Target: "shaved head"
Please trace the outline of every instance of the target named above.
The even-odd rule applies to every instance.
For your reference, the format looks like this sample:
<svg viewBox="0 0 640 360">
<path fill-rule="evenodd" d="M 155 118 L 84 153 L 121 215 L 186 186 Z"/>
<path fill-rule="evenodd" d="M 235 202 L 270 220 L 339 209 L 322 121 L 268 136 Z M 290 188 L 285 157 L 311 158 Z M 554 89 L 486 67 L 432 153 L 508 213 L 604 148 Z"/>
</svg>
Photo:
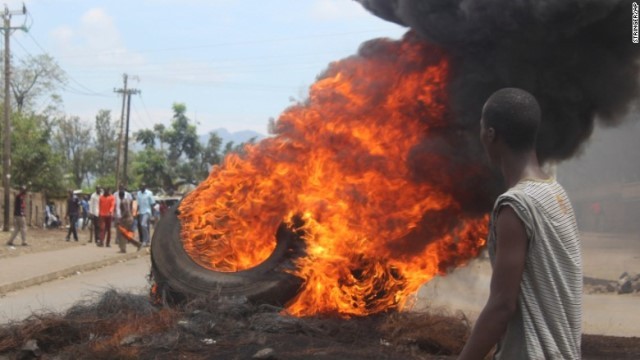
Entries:
<svg viewBox="0 0 640 360">
<path fill-rule="evenodd" d="M 482 114 L 485 128 L 494 128 L 497 137 L 503 141 L 511 150 L 518 152 L 522 152 L 535 149 L 536 140 L 541 118 L 541 111 L 538 103 L 534 96 L 524 90 L 516 88 L 504 88 L 491 95 L 484 105 Z"/>
</svg>

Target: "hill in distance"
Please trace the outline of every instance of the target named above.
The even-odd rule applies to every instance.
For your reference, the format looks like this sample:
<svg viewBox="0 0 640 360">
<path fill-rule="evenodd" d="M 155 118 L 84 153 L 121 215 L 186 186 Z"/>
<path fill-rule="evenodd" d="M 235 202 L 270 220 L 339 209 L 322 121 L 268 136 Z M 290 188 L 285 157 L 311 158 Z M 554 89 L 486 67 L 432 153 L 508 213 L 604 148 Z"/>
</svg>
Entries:
<svg viewBox="0 0 640 360">
<path fill-rule="evenodd" d="M 218 133 L 216 134 L 221 137 L 223 141 L 223 146 L 227 143 L 231 141 L 236 145 L 250 140 L 251 138 L 255 138 L 256 142 L 257 142 L 267 137 L 266 135 L 255 131 L 249 130 L 245 130 L 234 132 L 230 132 L 224 128 L 219 128 L 211 131 Z M 207 144 L 209 137 L 209 133 L 205 134 L 199 135 L 200 142 L 203 144 Z"/>
</svg>

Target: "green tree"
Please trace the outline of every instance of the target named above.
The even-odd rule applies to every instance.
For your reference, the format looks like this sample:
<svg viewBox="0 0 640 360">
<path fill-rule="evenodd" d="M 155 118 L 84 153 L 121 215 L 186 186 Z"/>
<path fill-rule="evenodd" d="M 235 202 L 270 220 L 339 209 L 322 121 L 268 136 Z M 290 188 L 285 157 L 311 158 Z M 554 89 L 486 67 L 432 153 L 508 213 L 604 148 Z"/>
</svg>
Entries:
<svg viewBox="0 0 640 360">
<path fill-rule="evenodd" d="M 210 132 L 208 141 L 206 145 L 203 149 L 202 156 L 202 161 L 199 167 L 200 171 L 199 177 L 202 179 L 207 177 L 209 173 L 212 166 L 221 163 L 224 156 L 221 152 L 223 141 L 221 137 L 215 132 Z"/>
<path fill-rule="evenodd" d="M 108 110 L 100 110 L 96 116 L 95 123 L 95 151 L 88 157 L 95 157 L 95 163 L 94 176 L 101 177 L 115 173 L 118 141 L 117 135 L 117 123 L 111 120 L 111 112 Z"/>
<path fill-rule="evenodd" d="M 91 172 L 93 165 L 89 156 L 86 156 L 87 152 L 91 145 L 91 127 L 81 121 L 79 117 L 75 116 L 66 116 L 56 120 L 56 131 L 53 138 L 54 148 L 63 156 L 63 169 L 65 173 L 69 175 L 70 182 L 68 185 L 76 188 L 80 188 L 82 184 L 87 178 L 89 172 Z"/>
<path fill-rule="evenodd" d="M 189 160 L 193 160 L 200 156 L 202 151 L 202 146 L 199 142 L 196 126 L 191 124 L 190 120 L 186 115 L 186 105 L 179 103 L 174 103 L 173 107 L 174 115 L 172 119 L 170 128 L 163 131 L 163 136 L 160 140 L 167 143 L 168 147 L 168 160 L 169 166 L 178 166 L 179 161 L 183 155 Z"/>
<path fill-rule="evenodd" d="M 142 144 L 145 148 L 146 149 L 153 149 L 155 148 L 156 140 L 156 134 L 151 130 L 147 129 L 143 129 L 135 133 L 135 137 L 136 141 Z"/>
<path fill-rule="evenodd" d="M 51 146 L 51 131 L 45 124 L 45 119 L 40 116 L 25 114 L 14 114 L 12 118 L 13 122 L 12 141 L 12 183 L 16 185 L 28 185 L 33 191 L 43 191 L 47 193 L 59 193 L 62 186 L 62 173 L 61 168 L 62 158 L 54 152 Z"/>
<path fill-rule="evenodd" d="M 166 156 L 162 151 L 148 147 L 136 154 L 132 165 L 136 184 L 145 183 L 150 188 L 165 188 L 167 184 L 172 185 L 172 180 L 169 176 L 167 170 Z"/>
<path fill-rule="evenodd" d="M 144 145 L 145 149 L 138 154 L 134 163 L 134 172 L 136 177 L 150 186 L 156 184 L 163 188 L 170 189 L 174 187 L 176 181 L 187 181 L 191 182 L 200 180 L 202 176 L 202 167 L 201 163 L 203 147 L 199 142 L 196 127 L 186 115 L 186 105 L 179 103 L 173 103 L 173 114 L 169 128 L 157 123 L 152 130 L 144 129 L 137 132 L 135 136 L 136 141 Z M 160 149 L 156 149 L 156 144 L 160 144 Z"/>
<path fill-rule="evenodd" d="M 197 133 L 197 128 L 186 115 L 186 105 L 179 103 L 173 103 L 173 109 L 174 113 L 169 127 L 159 124 L 154 125 L 153 129 L 145 129 L 138 131 L 135 135 L 136 141 L 144 145 L 145 149 L 138 153 L 134 162 L 134 173 L 137 181 L 143 181 L 150 186 L 158 186 L 167 190 L 175 189 L 177 184 L 200 182 L 208 176 L 212 166 L 221 163 L 225 155 L 232 152 L 240 153 L 244 152 L 244 143 L 236 145 L 232 142 L 227 143 L 223 149 L 223 139 L 214 132 L 210 132 L 208 142 L 204 145 L 200 143 Z M 252 139 L 248 142 L 253 143 L 256 139 Z"/>
<path fill-rule="evenodd" d="M 10 86 L 14 99 L 17 112 L 21 112 L 26 108 L 31 106 L 36 99 L 48 95 L 55 98 L 55 91 L 66 83 L 66 74 L 51 56 L 45 54 L 32 57 L 27 57 L 20 60 L 18 66 L 12 66 L 12 73 Z"/>
</svg>

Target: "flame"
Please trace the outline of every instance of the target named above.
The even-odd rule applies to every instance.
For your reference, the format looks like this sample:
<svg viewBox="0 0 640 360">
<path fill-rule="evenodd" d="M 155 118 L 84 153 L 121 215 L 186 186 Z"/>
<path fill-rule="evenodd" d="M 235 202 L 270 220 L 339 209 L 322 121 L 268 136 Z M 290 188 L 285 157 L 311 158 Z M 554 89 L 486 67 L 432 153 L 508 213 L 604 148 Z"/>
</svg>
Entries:
<svg viewBox="0 0 640 360">
<path fill-rule="evenodd" d="M 134 240 L 134 232 L 121 225 L 118 225 L 117 228 L 120 233 L 124 236 L 126 240 L 130 241 Z"/>
<path fill-rule="evenodd" d="M 465 215 L 456 200 L 439 185 L 414 179 L 408 160 L 413 148 L 437 129 L 446 126 L 449 117 L 446 88 L 450 69 L 448 57 L 438 48 L 407 35 L 402 41 L 377 40 L 362 48 L 360 54 L 332 64 L 310 89 L 309 99 L 286 110 L 276 122 L 276 135 L 246 148 L 244 155 L 229 155 L 221 166 L 215 167 L 208 178 L 182 201 L 180 216 L 184 249 L 198 264 L 219 271 L 236 271 L 253 267 L 266 259 L 275 247 L 274 233 L 281 222 L 292 223 L 295 216 L 302 218 L 306 256 L 297 259 L 294 274 L 305 280 L 304 288 L 286 308 L 290 314 L 301 316 L 323 313 L 337 313 L 343 316 L 360 316 L 405 307 L 418 288 L 433 277 L 476 256 L 484 244 L 487 217 Z M 453 182 L 461 174 L 441 174 Z"/>
</svg>

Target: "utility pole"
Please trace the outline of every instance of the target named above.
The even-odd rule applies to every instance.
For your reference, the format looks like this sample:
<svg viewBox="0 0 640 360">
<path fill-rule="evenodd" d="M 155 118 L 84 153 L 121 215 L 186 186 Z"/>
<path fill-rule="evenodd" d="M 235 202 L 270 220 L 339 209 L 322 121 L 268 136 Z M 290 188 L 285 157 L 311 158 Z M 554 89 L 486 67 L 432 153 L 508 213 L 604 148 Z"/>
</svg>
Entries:
<svg viewBox="0 0 640 360">
<path fill-rule="evenodd" d="M 123 182 L 126 187 L 128 184 L 127 168 L 128 162 L 128 144 L 129 124 L 131 100 L 131 94 L 140 94 L 140 90 L 136 89 L 130 89 L 127 87 L 128 81 L 128 75 L 124 73 L 124 87 L 121 89 L 114 89 L 114 92 L 122 94 L 123 98 L 122 110 L 120 126 L 120 132 L 118 149 L 117 153 L 116 176 L 116 190 L 120 183 L 120 165 L 121 153 L 124 153 L 124 157 Z M 123 129 L 125 120 L 126 118 L 126 133 Z M 125 111 L 125 103 L 126 105 L 126 114 Z M 124 143 L 124 149 L 122 152 L 123 145 Z"/>
<path fill-rule="evenodd" d="M 8 232 L 10 219 L 10 196 L 11 174 L 11 142 L 10 99 L 11 95 L 10 90 L 10 39 L 11 31 L 17 29 L 24 30 L 24 26 L 18 27 L 11 27 L 11 19 L 13 15 L 26 15 L 26 8 L 23 3 L 22 9 L 18 10 L 9 10 L 6 4 L 3 15 L 4 45 L 4 125 L 3 132 L 4 136 L 3 159 L 3 177 L 4 199 L 4 212 L 3 231 Z"/>
<path fill-rule="evenodd" d="M 141 90 L 133 89 L 129 89 L 127 95 L 127 105 L 126 122 L 126 126 L 124 148 L 124 158 L 123 177 L 124 183 L 126 187 L 128 184 L 128 154 L 129 132 L 130 115 L 131 99 L 131 94 L 139 94 Z"/>
<path fill-rule="evenodd" d="M 114 92 L 121 93 L 123 97 L 122 100 L 122 107 L 120 123 L 120 129 L 117 153 L 116 167 L 115 182 L 116 182 L 114 192 L 118 190 L 119 188 L 120 170 L 121 152 L 123 140 L 123 128 L 125 111 L 126 97 L 128 76 L 125 72 L 123 75 L 124 86 L 123 89 L 115 89 L 114 87 Z"/>
</svg>

